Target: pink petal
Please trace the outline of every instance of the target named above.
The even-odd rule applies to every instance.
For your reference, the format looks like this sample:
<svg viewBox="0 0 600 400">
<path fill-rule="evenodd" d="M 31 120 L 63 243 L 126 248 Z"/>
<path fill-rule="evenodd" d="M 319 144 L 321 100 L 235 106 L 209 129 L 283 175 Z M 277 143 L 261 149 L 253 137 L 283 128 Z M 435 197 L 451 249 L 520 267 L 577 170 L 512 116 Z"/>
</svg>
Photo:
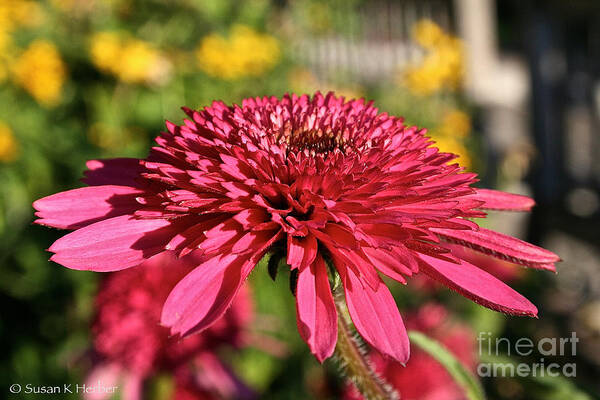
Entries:
<svg viewBox="0 0 600 400">
<path fill-rule="evenodd" d="M 380 285 L 381 281 L 376 268 L 369 259 L 362 251 L 350 251 L 343 249 L 332 249 L 328 247 L 329 250 L 333 258 L 336 258 L 338 263 L 341 262 L 345 263 L 346 267 L 353 269 L 358 275 L 362 282 L 367 283 L 372 289 L 376 291 Z"/>
<path fill-rule="evenodd" d="M 198 266 L 182 279 L 174 288 L 169 295 L 163 307 L 161 318 L 161 324 L 170 327 L 172 334 L 187 335 L 205 329 L 222 316 L 231 303 L 240 286 L 251 270 L 247 264 L 249 256 L 234 255 L 230 254 L 225 256 L 219 255 L 208 260 Z"/>
<path fill-rule="evenodd" d="M 298 331 L 320 363 L 332 355 L 337 341 L 337 314 L 328 279 L 327 268 L 320 255 L 315 260 L 309 267 L 301 268 L 298 276 L 296 302 Z"/>
<path fill-rule="evenodd" d="M 488 189 L 476 189 L 476 194 L 468 196 L 485 203 L 477 208 L 485 209 L 500 210 L 525 211 L 530 211 L 535 204 L 535 201 L 531 198 L 526 196 Z"/>
<path fill-rule="evenodd" d="M 421 269 L 429 276 L 477 303 L 494 310 L 509 314 L 520 315 L 537 316 L 537 309 L 530 301 L 495 277 L 467 262 L 462 260 L 459 265 L 421 254 L 418 256 L 424 261 L 421 265 Z"/>
<path fill-rule="evenodd" d="M 341 247 L 352 249 L 356 249 L 357 247 L 356 238 L 351 230 L 338 224 L 328 223 L 322 231 L 331 238 L 331 239 L 336 246 Z"/>
<path fill-rule="evenodd" d="M 77 230 L 66 235 L 56 241 L 48 250 L 55 253 L 50 259 L 71 269 L 84 270 L 91 270 L 101 272 L 121 270 L 137 265 L 154 255 L 160 253 L 175 233 L 172 223 L 164 219 L 151 219 L 139 220 L 125 215 L 101 221 Z"/>
<path fill-rule="evenodd" d="M 40 218 L 34 223 L 63 229 L 77 229 L 101 220 L 125 214 L 132 214 L 140 205 L 134 200 L 144 192 L 132 187 L 108 185 L 99 186 L 85 187 L 55 194 L 38 200 L 33 203 L 33 207 L 37 210 L 36 216 Z"/>
<path fill-rule="evenodd" d="M 516 238 L 483 228 L 476 231 L 470 230 L 457 230 L 437 228 L 431 228 L 432 231 L 452 243 L 456 243 L 510 262 L 534 268 L 555 270 L 553 263 L 561 260 L 556 254 L 549 251 Z"/>
<path fill-rule="evenodd" d="M 222 253 L 224 249 L 230 246 L 243 236 L 244 232 L 240 224 L 231 218 L 213 227 L 204 233 L 206 237 L 206 239 L 200 243 L 199 248 L 203 249 L 208 254 L 214 254 L 215 252 Z"/>
<path fill-rule="evenodd" d="M 253 254 L 236 254 L 218 255 L 209 259 L 194 269 L 179 282 L 170 293 L 163 307 L 161 318 L 161 324 L 171 328 L 171 334 L 187 335 L 206 329 L 222 316 L 230 305 L 240 287 L 250 272 L 272 243 L 279 239 L 280 231 L 269 239 Z"/>
<path fill-rule="evenodd" d="M 408 336 L 396 304 L 390 292 L 382 281 L 378 286 L 377 292 L 368 285 L 362 285 L 361 281 L 350 268 L 339 269 L 344 284 L 346 299 L 351 318 L 359 333 L 367 342 L 382 353 L 402 363 L 406 363 L 409 357 L 410 351 Z"/>
<path fill-rule="evenodd" d="M 243 229 L 248 230 L 262 223 L 269 221 L 269 216 L 265 210 L 256 208 L 250 208 L 242 211 L 233 217 L 233 219 L 242 225 Z"/>
<path fill-rule="evenodd" d="M 314 235 L 310 234 L 305 237 L 296 237 L 288 234 L 287 247 L 287 264 L 291 266 L 292 269 L 299 268 L 303 269 L 307 266 L 313 263 L 317 255 L 318 247 L 317 241 Z"/>
<path fill-rule="evenodd" d="M 369 247 L 364 247 L 363 251 L 367 256 L 373 265 L 381 272 L 389 277 L 402 283 L 406 283 L 406 280 L 402 274 L 410 276 L 412 275 L 412 271 L 407 267 L 392 253 L 384 249 L 377 249 Z"/>
<path fill-rule="evenodd" d="M 295 237 L 288 233 L 287 246 L 287 264 L 293 269 L 298 268 L 301 263 L 304 256 L 304 248 L 301 244 L 300 239 Z"/>
<path fill-rule="evenodd" d="M 277 232 L 275 229 L 270 231 L 251 231 L 244 234 L 234 245 L 231 250 L 232 253 L 244 253 L 251 252 L 253 253 L 261 246 L 270 238 L 274 236 Z"/>
<path fill-rule="evenodd" d="M 113 185 L 132 186 L 136 187 L 140 186 L 136 179 L 144 169 L 139 162 L 142 160 L 131 158 L 113 158 L 115 159 L 91 160 L 86 163 L 88 170 L 84 172 L 85 177 L 81 180 L 85 183 L 91 186 L 106 185 Z"/>
</svg>

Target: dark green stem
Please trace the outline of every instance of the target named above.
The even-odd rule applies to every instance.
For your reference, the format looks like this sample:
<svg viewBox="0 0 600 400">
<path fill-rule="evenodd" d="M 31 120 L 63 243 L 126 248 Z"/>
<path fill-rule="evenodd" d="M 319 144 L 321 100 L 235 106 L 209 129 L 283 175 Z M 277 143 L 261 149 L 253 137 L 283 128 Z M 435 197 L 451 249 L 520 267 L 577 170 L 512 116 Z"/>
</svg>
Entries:
<svg viewBox="0 0 600 400">
<path fill-rule="evenodd" d="M 342 371 L 354 384 L 363 396 L 365 400 L 394 400 L 399 399 L 397 392 L 381 377 L 374 370 L 362 343 L 360 338 L 355 334 L 348 313 L 347 308 L 342 290 L 338 287 L 334 292 L 335 302 L 338 315 L 338 338 L 335 353 Z"/>
</svg>

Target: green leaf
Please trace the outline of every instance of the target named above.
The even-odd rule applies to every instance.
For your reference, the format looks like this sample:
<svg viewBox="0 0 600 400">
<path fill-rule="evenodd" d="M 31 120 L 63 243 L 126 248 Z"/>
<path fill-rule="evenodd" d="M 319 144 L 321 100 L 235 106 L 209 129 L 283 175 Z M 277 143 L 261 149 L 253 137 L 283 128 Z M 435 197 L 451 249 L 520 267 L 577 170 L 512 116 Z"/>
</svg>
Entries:
<svg viewBox="0 0 600 400">
<path fill-rule="evenodd" d="M 441 364 L 448 372 L 455 381 L 465 392 L 469 400 L 485 400 L 485 395 L 482 386 L 476 377 L 442 345 L 438 342 L 430 338 L 419 332 L 413 331 L 408 332 L 411 343 L 415 344 Z"/>
</svg>

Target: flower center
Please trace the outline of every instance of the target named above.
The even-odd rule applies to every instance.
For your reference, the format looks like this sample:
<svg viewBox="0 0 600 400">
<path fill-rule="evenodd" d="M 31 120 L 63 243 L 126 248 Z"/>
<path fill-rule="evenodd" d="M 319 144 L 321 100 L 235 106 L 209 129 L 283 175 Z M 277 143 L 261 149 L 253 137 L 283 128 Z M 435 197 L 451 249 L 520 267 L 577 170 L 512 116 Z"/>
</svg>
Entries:
<svg viewBox="0 0 600 400">
<path fill-rule="evenodd" d="M 279 143 L 286 143 L 289 151 L 296 152 L 307 150 L 312 153 L 326 154 L 336 149 L 340 149 L 344 154 L 349 146 L 349 141 L 341 134 L 332 130 L 314 129 L 309 130 L 300 130 L 287 132 L 281 135 L 278 139 Z"/>
</svg>

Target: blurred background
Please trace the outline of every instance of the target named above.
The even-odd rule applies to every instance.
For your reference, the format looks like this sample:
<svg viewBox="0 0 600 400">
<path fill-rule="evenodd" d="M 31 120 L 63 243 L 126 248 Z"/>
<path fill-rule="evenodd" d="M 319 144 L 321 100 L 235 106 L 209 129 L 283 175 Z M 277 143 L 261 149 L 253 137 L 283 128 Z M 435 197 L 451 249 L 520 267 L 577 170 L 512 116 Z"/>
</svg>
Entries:
<svg viewBox="0 0 600 400">
<path fill-rule="evenodd" d="M 483 384 L 490 399 L 592 399 L 600 393 L 600 170 L 600 4 L 595 0 L 549 1 L 487 0 L 372 0 L 242 0 L 0 0 L 0 284 L 1 320 L 0 388 L 4 392 L 12 382 L 50 385 L 84 381 L 89 370 L 90 322 L 94 317 L 94 299 L 102 274 L 72 271 L 47 261 L 50 255 L 43 250 L 63 233 L 33 225 L 32 200 L 79 186 L 86 159 L 144 156 L 166 119 L 179 123 L 183 116 L 179 106 L 200 108 L 219 98 L 229 103 L 251 96 L 332 90 L 349 98 L 366 97 L 383 111 L 404 116 L 409 123 L 424 127 L 442 150 L 459 154 L 462 165 L 480 174 L 481 185 L 533 196 L 538 204 L 532 214 L 491 214 L 484 224 L 548 248 L 562 256 L 557 275 L 529 271 L 498 263 L 489 269 L 531 299 L 540 309 L 540 319 L 509 318 L 417 281 L 407 287 L 392 286 L 400 308 L 408 313 L 431 301 L 443 303 L 454 319 L 474 333 L 491 332 L 494 337 L 519 338 L 568 337 L 575 331 L 579 339 L 576 356 L 549 357 L 545 362 L 577 363 L 577 377 L 483 378 Z M 328 361 L 323 369 L 309 353 L 297 333 L 293 300 L 283 279 L 274 284 L 262 270 L 250 277 L 259 324 L 251 328 L 260 340 L 276 340 L 282 348 L 268 353 L 254 345 L 228 355 L 231 368 L 264 399 L 339 398 L 345 384 L 335 378 L 335 364 Z M 148 398 L 169 398 L 166 390 L 148 390 Z M 539 362 L 535 356 L 515 358 L 515 362 Z"/>
</svg>

